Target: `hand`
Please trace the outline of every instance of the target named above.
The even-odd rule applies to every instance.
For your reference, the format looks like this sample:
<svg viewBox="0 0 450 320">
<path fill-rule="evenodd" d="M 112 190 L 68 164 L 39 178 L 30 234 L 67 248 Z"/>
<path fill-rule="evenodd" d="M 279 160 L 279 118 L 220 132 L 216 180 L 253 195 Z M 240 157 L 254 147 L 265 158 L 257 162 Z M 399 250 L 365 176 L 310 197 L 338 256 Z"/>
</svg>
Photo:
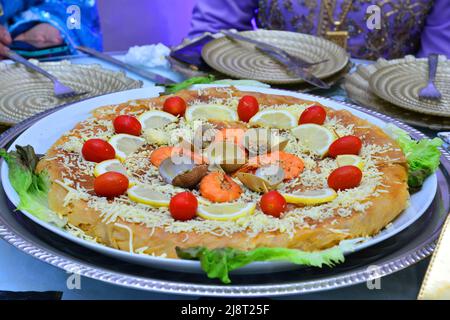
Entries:
<svg viewBox="0 0 450 320">
<path fill-rule="evenodd" d="M 8 46 L 11 44 L 12 40 L 10 35 L 7 29 L 4 27 L 0 25 L 0 60 L 9 50 Z"/>
<path fill-rule="evenodd" d="M 27 31 L 17 36 L 14 40 L 24 41 L 32 45 L 37 48 L 45 48 L 59 45 L 63 43 L 63 40 L 60 33 L 58 29 L 47 23 L 40 23 L 35 26 Z"/>
</svg>

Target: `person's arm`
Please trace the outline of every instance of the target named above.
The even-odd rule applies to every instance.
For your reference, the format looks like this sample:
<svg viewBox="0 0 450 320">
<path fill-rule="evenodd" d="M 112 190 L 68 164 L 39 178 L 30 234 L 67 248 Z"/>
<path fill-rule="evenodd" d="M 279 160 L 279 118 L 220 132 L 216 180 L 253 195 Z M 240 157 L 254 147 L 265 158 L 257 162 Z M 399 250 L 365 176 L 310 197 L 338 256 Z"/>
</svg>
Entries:
<svg viewBox="0 0 450 320">
<path fill-rule="evenodd" d="M 422 57 L 428 56 L 431 53 L 445 54 L 450 59 L 450 6 L 447 0 L 435 0 L 433 7 L 429 15 L 427 16 L 424 28 L 421 35 L 421 47 L 417 56 Z"/>
<path fill-rule="evenodd" d="M 258 6 L 258 0 L 198 0 L 193 12 L 191 24 L 191 29 L 188 36 L 191 38 L 198 36 L 208 31 L 214 33 L 222 29 L 229 29 L 234 28 L 240 30 L 248 30 L 252 29 L 252 25 L 251 21 L 255 17 Z"/>
<path fill-rule="evenodd" d="M 37 44 L 38 47 L 50 46 L 65 43 L 69 46 L 72 53 L 76 53 L 75 46 L 82 45 L 101 50 L 102 48 L 102 40 L 97 9 L 94 1 L 84 0 L 69 1 L 41 0 L 14 17 L 14 23 L 8 28 L 15 39 Z M 77 13 L 79 7 L 79 24 L 77 27 Z M 75 11 L 68 10 L 69 7 L 75 5 Z M 75 23 L 69 22 L 71 18 L 75 19 Z"/>
</svg>

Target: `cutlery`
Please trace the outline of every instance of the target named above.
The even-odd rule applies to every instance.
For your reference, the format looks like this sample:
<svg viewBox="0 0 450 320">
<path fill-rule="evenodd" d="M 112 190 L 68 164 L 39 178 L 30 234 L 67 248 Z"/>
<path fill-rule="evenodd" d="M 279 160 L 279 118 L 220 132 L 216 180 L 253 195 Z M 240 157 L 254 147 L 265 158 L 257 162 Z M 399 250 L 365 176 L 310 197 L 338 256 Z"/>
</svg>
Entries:
<svg viewBox="0 0 450 320">
<path fill-rule="evenodd" d="M 9 51 L 6 55 L 6 57 L 18 63 L 22 64 L 31 69 L 37 72 L 50 79 L 53 83 L 54 89 L 54 96 L 60 99 L 65 99 L 85 94 L 88 92 L 77 92 L 73 89 L 63 84 L 54 76 L 38 66 L 30 62 L 29 61 L 13 51 Z"/>
<path fill-rule="evenodd" d="M 441 98 L 441 94 L 437 88 L 436 87 L 434 83 L 436 75 L 438 63 L 438 55 L 436 54 L 430 54 L 428 57 L 428 61 L 429 77 L 428 84 L 419 91 L 419 98 L 423 99 L 434 100 L 440 100 Z"/>
<path fill-rule="evenodd" d="M 226 30 L 222 30 L 221 33 L 231 40 L 234 40 L 246 42 L 253 44 L 259 49 L 262 50 L 266 49 L 271 52 L 275 52 L 291 60 L 296 64 L 304 68 L 306 68 L 329 61 L 328 59 L 321 60 L 317 62 L 309 62 L 302 59 L 296 56 L 290 54 L 284 50 L 269 44 L 240 35 L 241 34 L 231 32 Z"/>
<path fill-rule="evenodd" d="M 324 89 L 329 89 L 331 85 L 329 85 L 320 79 L 314 76 L 313 74 L 302 67 L 295 64 L 288 58 L 276 52 L 266 48 L 265 49 L 257 48 L 257 49 L 270 56 L 278 62 L 284 66 L 289 73 L 302 79 L 306 82 L 311 84 L 319 88 Z"/>
<path fill-rule="evenodd" d="M 289 55 L 284 51 L 280 49 L 273 46 L 262 43 L 263 45 L 258 41 L 255 42 L 259 43 L 254 47 L 263 53 L 271 57 L 279 63 L 284 66 L 289 73 L 302 79 L 308 83 L 323 89 L 329 89 L 331 85 L 329 85 L 320 79 L 316 77 L 310 72 L 306 68 L 314 64 L 321 63 L 328 60 L 321 61 L 316 63 L 310 63 L 303 60 L 299 62 L 298 59 L 292 59 L 293 56 Z M 241 36 L 231 32 L 227 31 L 221 31 L 225 36 L 234 40 L 245 41 L 249 38 L 243 37 L 246 40 L 242 40 Z M 250 39 L 252 44 L 256 40 Z"/>
<path fill-rule="evenodd" d="M 99 59 L 110 63 L 118 66 L 123 69 L 125 69 L 138 75 L 142 77 L 150 80 L 154 82 L 158 85 L 162 85 L 176 83 L 174 81 L 152 72 L 144 70 L 140 68 L 123 62 L 117 59 L 93 49 L 81 46 L 76 47 L 76 49 L 82 52 L 86 53 L 95 57 Z"/>
</svg>

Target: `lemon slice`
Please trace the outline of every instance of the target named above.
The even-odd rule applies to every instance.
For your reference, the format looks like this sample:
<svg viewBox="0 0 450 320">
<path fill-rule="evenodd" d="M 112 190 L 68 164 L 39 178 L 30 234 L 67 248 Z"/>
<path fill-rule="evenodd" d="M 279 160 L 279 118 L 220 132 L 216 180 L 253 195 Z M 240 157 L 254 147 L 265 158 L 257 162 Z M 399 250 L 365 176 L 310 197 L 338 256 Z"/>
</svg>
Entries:
<svg viewBox="0 0 450 320">
<path fill-rule="evenodd" d="M 287 193 L 282 194 L 286 201 L 286 202 L 296 204 L 313 205 L 320 204 L 332 201 L 337 197 L 337 193 L 333 189 L 329 188 L 314 190 L 310 190 L 301 192 Z"/>
<path fill-rule="evenodd" d="M 297 124 L 298 120 L 292 113 L 287 110 L 264 110 L 257 113 L 250 119 L 249 123 L 253 124 L 257 124 L 261 126 L 266 127 L 282 129 L 287 129 L 295 127 Z"/>
<path fill-rule="evenodd" d="M 169 113 L 163 111 L 157 110 L 151 110 L 140 115 L 138 118 L 142 126 L 143 130 L 144 131 L 148 129 L 154 129 L 161 128 L 170 123 L 175 122 L 179 119 L 175 116 Z"/>
<path fill-rule="evenodd" d="M 188 107 L 185 113 L 185 117 L 187 121 L 200 120 L 208 120 L 231 121 L 238 121 L 238 117 L 237 112 L 230 108 L 222 105 L 206 104 L 198 104 L 200 105 L 195 105 Z"/>
<path fill-rule="evenodd" d="M 127 172 L 126 170 L 120 161 L 116 159 L 111 159 L 113 160 L 106 160 L 99 163 L 95 166 L 94 171 L 94 176 L 98 177 L 99 176 L 107 172 L 118 172 L 127 176 Z"/>
<path fill-rule="evenodd" d="M 291 132 L 300 142 L 303 145 L 311 151 L 323 157 L 328 151 L 329 147 L 336 138 L 334 133 L 328 129 L 322 126 L 315 124 L 303 124 L 292 129 Z"/>
<path fill-rule="evenodd" d="M 137 151 L 140 147 L 146 143 L 146 140 L 143 138 L 127 134 L 116 134 L 109 139 L 109 143 L 115 148 L 116 156 L 120 161 L 124 161 L 126 157 Z"/>
<path fill-rule="evenodd" d="M 199 205 L 197 211 L 198 216 L 208 220 L 214 220 L 225 221 L 236 220 L 244 216 L 253 214 L 257 203 L 226 203 L 223 204 Z"/>
<path fill-rule="evenodd" d="M 350 165 L 355 166 L 362 170 L 364 166 L 364 162 L 363 162 L 362 158 L 356 155 L 338 155 L 336 158 L 337 163 L 339 167 Z"/>
<path fill-rule="evenodd" d="M 170 202 L 170 196 L 164 194 L 154 190 L 153 186 L 142 184 L 138 184 L 128 189 L 127 194 L 130 199 L 135 202 L 144 204 L 149 205 L 155 207 L 168 207 Z"/>
</svg>

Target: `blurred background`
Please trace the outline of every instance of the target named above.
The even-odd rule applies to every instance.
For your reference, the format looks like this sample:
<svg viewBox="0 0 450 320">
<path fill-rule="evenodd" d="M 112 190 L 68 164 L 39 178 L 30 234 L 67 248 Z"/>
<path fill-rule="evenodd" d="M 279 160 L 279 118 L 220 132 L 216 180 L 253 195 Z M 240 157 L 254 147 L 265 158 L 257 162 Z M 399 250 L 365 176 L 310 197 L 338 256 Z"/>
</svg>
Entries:
<svg viewBox="0 0 450 320">
<path fill-rule="evenodd" d="M 98 0 L 98 7 L 103 33 L 103 37 L 104 51 L 112 51 L 127 50 L 130 46 L 156 43 L 161 42 L 168 46 L 178 45 L 189 32 L 192 10 L 196 0 L 130 0 L 126 1 L 122 0 Z"/>
</svg>

